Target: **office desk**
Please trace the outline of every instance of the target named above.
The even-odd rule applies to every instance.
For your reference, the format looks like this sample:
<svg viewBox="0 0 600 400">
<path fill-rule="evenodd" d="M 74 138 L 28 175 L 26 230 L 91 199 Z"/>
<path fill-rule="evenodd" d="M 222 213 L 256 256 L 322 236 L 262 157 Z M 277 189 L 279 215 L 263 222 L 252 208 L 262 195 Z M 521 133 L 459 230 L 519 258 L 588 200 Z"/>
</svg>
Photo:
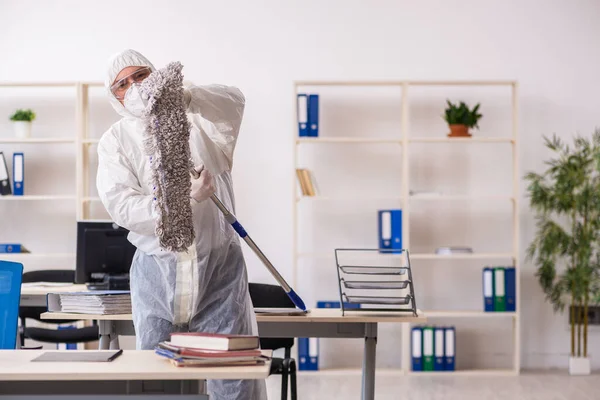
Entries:
<svg viewBox="0 0 600 400">
<path fill-rule="evenodd" d="M 374 400 L 375 380 L 376 345 L 378 324 L 383 323 L 423 323 L 427 319 L 419 309 L 417 317 L 409 313 L 376 313 L 360 311 L 347 311 L 344 317 L 339 309 L 312 309 L 308 315 L 294 316 L 273 316 L 257 314 L 259 333 L 260 337 L 306 337 L 329 338 L 361 338 L 365 339 L 364 350 L 362 381 L 362 400 Z M 100 315 L 57 313 L 43 313 L 41 319 L 71 319 L 94 320 L 98 321 L 101 338 L 100 343 L 101 348 L 118 348 L 118 335 L 135 335 L 131 315 Z"/>
<path fill-rule="evenodd" d="M 46 307 L 46 298 L 48 293 L 60 293 L 77 292 L 88 291 L 86 285 L 80 284 L 71 284 L 73 285 L 59 286 L 36 286 L 22 285 L 21 290 L 20 305 L 26 307 L 36 307 L 34 306 Z"/>
<path fill-rule="evenodd" d="M 82 385 L 90 381 L 185 381 L 198 381 L 210 379 L 267 379 L 270 369 L 270 361 L 262 365 L 227 367 L 176 367 L 167 360 L 155 354 L 153 350 L 141 351 L 132 350 L 126 351 L 112 362 L 32 362 L 30 361 L 48 350 L 0 350 L 0 381 L 26 382 L 30 390 L 32 385 L 40 385 L 52 381 L 68 381 L 70 385 L 82 381 Z M 264 350 L 263 354 L 271 357 L 273 352 Z"/>
</svg>

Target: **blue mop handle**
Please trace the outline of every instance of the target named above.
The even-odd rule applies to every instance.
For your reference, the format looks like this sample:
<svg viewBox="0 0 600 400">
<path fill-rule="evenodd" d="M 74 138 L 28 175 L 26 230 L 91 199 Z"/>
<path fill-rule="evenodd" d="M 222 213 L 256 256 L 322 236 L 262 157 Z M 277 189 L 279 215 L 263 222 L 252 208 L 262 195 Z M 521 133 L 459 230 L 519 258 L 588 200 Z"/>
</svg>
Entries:
<svg viewBox="0 0 600 400">
<path fill-rule="evenodd" d="M 241 224 L 237 220 L 235 216 L 225 207 L 214 193 L 210 198 L 221 211 L 227 221 L 231 224 L 234 229 L 246 242 L 249 246 L 261 260 L 290 298 L 297 307 L 303 311 L 306 311 L 306 307 L 303 301 L 289 285 L 272 264 L 247 233 Z"/>
</svg>

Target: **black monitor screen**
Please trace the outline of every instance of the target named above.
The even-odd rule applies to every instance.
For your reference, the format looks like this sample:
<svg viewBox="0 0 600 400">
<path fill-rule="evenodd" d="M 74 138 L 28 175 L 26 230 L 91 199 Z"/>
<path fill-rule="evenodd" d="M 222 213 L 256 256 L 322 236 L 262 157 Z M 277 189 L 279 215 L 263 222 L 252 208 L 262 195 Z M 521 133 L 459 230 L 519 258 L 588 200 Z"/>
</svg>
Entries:
<svg viewBox="0 0 600 400">
<path fill-rule="evenodd" d="M 129 231 L 111 222 L 81 221 L 77 223 L 77 243 L 76 264 L 75 283 L 82 284 L 93 282 L 99 279 L 92 279 L 92 274 L 101 273 L 115 275 L 128 273 L 130 269 L 132 260 L 137 248 L 126 239 Z"/>
</svg>

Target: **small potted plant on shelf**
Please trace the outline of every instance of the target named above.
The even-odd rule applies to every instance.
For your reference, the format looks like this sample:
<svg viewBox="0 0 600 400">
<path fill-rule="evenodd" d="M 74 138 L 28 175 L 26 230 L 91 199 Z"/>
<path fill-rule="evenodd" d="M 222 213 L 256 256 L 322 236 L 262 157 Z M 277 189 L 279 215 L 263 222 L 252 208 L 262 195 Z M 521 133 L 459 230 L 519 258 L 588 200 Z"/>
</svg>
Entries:
<svg viewBox="0 0 600 400">
<path fill-rule="evenodd" d="M 30 137 L 31 133 L 31 128 L 32 122 L 36 116 L 34 112 L 29 109 L 25 110 L 19 109 L 9 118 L 13 123 L 15 131 L 16 136 L 20 138 L 26 138 Z"/>
<path fill-rule="evenodd" d="M 564 310 L 566 304 L 570 309 L 569 318 L 571 337 L 569 372 L 573 375 L 590 374 L 590 359 L 588 353 L 588 306 L 599 302 L 600 286 L 600 131 L 596 130 L 591 139 L 576 136 L 572 148 L 556 137 L 551 139 L 545 138 L 545 145 L 556 154 L 556 158 L 547 162 L 548 168 L 543 174 L 529 172 L 525 178 L 528 182 L 528 194 L 530 198 L 530 204 L 536 215 L 536 234 L 527 251 L 527 259 L 534 262 L 537 268 L 536 277 L 545 294 L 547 301 L 551 303 L 555 312 Z"/>
<path fill-rule="evenodd" d="M 478 122 L 482 115 L 478 113 L 480 104 L 477 104 L 471 111 L 469 108 L 464 102 L 460 102 L 458 106 L 447 100 L 447 104 L 448 106 L 445 111 L 444 119 L 448 123 L 450 130 L 448 137 L 469 137 L 473 136 L 469 132 L 469 128 L 478 128 Z"/>
</svg>

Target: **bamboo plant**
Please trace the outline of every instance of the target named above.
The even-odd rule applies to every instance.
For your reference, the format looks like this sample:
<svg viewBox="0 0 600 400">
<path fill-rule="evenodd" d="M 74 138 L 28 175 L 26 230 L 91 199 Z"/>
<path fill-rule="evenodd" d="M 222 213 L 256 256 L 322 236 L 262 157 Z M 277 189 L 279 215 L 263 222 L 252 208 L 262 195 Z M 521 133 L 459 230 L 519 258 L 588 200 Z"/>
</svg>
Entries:
<svg viewBox="0 0 600 400">
<path fill-rule="evenodd" d="M 587 318 L 589 305 L 599 301 L 600 274 L 600 131 L 596 130 L 591 138 L 577 136 L 571 147 L 555 136 L 551 138 L 544 137 L 546 147 L 554 153 L 554 158 L 546 162 L 547 170 L 541 174 L 531 172 L 526 175 L 530 204 L 536 215 L 536 234 L 527 251 L 527 259 L 537 266 L 536 277 L 547 299 L 553 306 L 554 311 L 564 311 L 565 305 L 570 306 L 571 350 L 571 357 L 587 357 L 588 322 Z"/>
</svg>

